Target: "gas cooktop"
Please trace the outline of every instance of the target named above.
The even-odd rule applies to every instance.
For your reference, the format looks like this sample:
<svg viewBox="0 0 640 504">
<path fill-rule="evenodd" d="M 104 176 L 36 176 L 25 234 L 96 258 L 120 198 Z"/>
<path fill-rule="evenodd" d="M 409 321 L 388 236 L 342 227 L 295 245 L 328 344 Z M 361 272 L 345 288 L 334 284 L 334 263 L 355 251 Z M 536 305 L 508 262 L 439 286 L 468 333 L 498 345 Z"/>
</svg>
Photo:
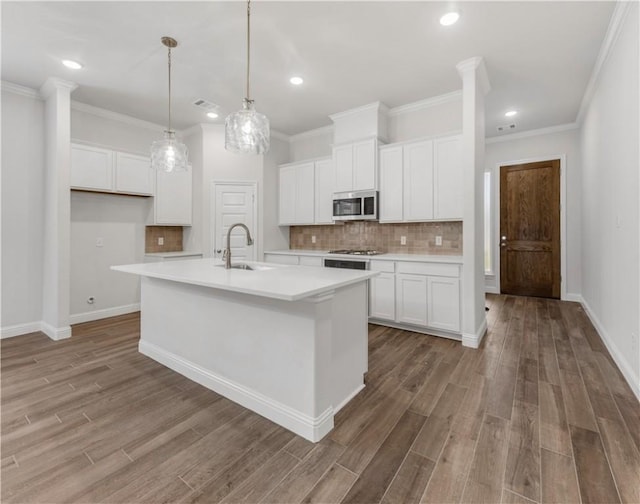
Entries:
<svg viewBox="0 0 640 504">
<path fill-rule="evenodd" d="M 329 253 L 332 254 L 336 254 L 359 255 L 367 255 L 365 256 L 373 255 L 377 255 L 383 253 L 377 250 L 369 249 L 343 249 L 341 250 L 330 250 Z"/>
</svg>

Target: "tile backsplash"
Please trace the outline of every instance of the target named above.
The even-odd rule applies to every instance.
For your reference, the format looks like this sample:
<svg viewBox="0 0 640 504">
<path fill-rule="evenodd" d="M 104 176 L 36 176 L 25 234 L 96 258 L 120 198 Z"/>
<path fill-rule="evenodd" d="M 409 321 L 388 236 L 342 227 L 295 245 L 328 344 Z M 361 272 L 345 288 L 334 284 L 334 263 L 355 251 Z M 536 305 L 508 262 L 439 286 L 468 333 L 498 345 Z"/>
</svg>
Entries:
<svg viewBox="0 0 640 504">
<path fill-rule="evenodd" d="M 183 251 L 183 228 L 180 226 L 147 226 L 145 229 L 145 253 L 172 252 Z M 158 238 L 163 238 L 164 242 L 163 245 L 158 245 Z"/>
<path fill-rule="evenodd" d="M 343 224 L 311 226 L 291 226 L 290 231 L 290 249 L 320 250 L 345 249 L 374 249 L 389 253 L 428 254 L 462 255 L 462 221 L 381 224 L 377 222 L 356 221 Z M 442 236 L 442 246 L 436 246 L 436 236 Z M 401 236 L 406 236 L 406 245 L 401 245 Z M 316 243 L 312 243 L 312 236 L 316 237 Z"/>
</svg>

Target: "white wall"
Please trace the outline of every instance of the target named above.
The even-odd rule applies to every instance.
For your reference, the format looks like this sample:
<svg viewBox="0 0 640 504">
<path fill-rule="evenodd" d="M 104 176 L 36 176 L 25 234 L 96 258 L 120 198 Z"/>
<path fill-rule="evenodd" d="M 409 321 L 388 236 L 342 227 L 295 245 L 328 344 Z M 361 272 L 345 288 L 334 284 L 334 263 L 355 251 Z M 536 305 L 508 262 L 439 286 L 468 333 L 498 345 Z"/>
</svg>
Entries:
<svg viewBox="0 0 640 504">
<path fill-rule="evenodd" d="M 497 278 L 487 277 L 487 286 L 498 289 L 497 276 L 499 272 L 499 247 L 497 246 L 499 233 L 499 194 L 498 190 L 499 166 L 515 161 L 537 159 L 551 159 L 564 154 L 566 162 L 566 226 L 567 240 L 563 245 L 566 249 L 566 289 L 570 299 L 577 300 L 581 291 L 581 173 L 579 133 L 577 127 L 569 130 L 541 134 L 522 138 L 517 135 L 500 137 L 500 141 L 490 140 L 486 143 L 485 169 L 492 173 L 493 186 L 492 190 L 493 238 L 493 264 Z"/>
<path fill-rule="evenodd" d="M 263 250 L 280 250 L 289 248 L 289 226 L 278 226 L 279 194 L 279 180 L 278 165 L 285 163 L 289 160 L 289 143 L 272 137 L 270 150 L 264 157 L 263 224 L 264 230 L 263 235 L 264 243 Z"/>
<path fill-rule="evenodd" d="M 44 102 L 37 98 L 19 95 L 3 90 L 1 94 L 2 104 L 2 151 L 1 155 L 2 171 L 2 289 L 1 324 L 4 336 L 9 327 L 23 324 L 33 325 L 33 330 L 38 330 L 42 316 L 44 205 Z"/>
<path fill-rule="evenodd" d="M 622 371 L 635 388 L 636 395 L 640 397 L 640 354 L 638 336 L 640 329 L 640 308 L 639 183 L 639 69 L 638 3 L 633 3 L 629 8 L 618 38 L 601 70 L 594 93 L 585 113 L 581 134 L 581 143 L 583 166 L 582 193 L 583 230 L 582 237 L 582 296 L 587 310 Z"/>
<path fill-rule="evenodd" d="M 287 161 L 293 162 L 310 159 L 324 157 L 332 157 L 333 131 L 333 127 L 330 126 L 292 136 L 290 140 L 290 155 Z"/>
<path fill-rule="evenodd" d="M 143 262 L 145 246 L 145 226 L 147 217 L 152 208 L 152 198 L 72 191 L 71 203 L 71 287 L 70 300 L 71 322 L 74 323 L 136 310 L 139 300 L 139 278 L 109 270 L 111 265 Z M 88 143 L 110 149 L 148 156 L 152 141 L 162 138 L 162 127 L 145 127 L 136 121 L 126 122 L 71 108 L 71 132 L 72 142 Z M 96 238 L 103 238 L 104 247 L 96 247 Z M 95 303 L 89 305 L 86 301 L 89 296 L 95 296 Z"/>
<path fill-rule="evenodd" d="M 430 136 L 443 135 L 450 133 L 458 133 L 462 131 L 462 97 L 461 93 L 452 96 L 439 103 L 436 96 L 430 106 L 417 107 L 413 108 L 409 105 L 405 107 L 400 107 L 391 110 L 388 126 L 389 143 L 401 142 Z M 426 104 L 432 100 L 425 100 Z"/>
</svg>

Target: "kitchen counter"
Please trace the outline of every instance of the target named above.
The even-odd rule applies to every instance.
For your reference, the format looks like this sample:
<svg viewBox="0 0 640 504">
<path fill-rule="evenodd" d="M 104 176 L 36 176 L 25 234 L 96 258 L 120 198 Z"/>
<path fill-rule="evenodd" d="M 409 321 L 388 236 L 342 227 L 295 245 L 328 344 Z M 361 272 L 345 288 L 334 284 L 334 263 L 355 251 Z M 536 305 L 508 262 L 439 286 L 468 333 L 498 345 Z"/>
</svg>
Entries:
<svg viewBox="0 0 640 504">
<path fill-rule="evenodd" d="M 333 427 L 335 414 L 364 387 L 364 375 L 368 366 L 367 342 L 368 338 L 368 280 L 378 272 L 288 266 L 249 262 L 256 270 L 224 269 L 221 261 L 209 258 L 117 266 L 113 270 L 141 276 L 141 335 L 138 351 L 175 371 L 246 407 L 313 442 L 320 441 Z"/>
<path fill-rule="evenodd" d="M 366 271 L 330 269 L 322 270 L 312 267 L 299 267 L 293 268 L 289 266 L 252 262 L 243 262 L 257 268 L 253 271 L 234 269 L 225 269 L 221 260 L 210 258 L 170 262 L 152 263 L 112 266 L 113 270 L 210 288 L 288 301 L 296 301 L 339 288 L 367 280 L 378 273 Z"/>
<path fill-rule="evenodd" d="M 432 262 L 439 263 L 462 264 L 463 260 L 462 256 L 458 256 L 431 254 L 412 254 L 384 253 L 376 255 L 370 255 L 330 254 L 328 250 L 313 250 L 294 249 L 290 250 L 279 250 L 265 251 L 264 254 L 274 254 L 287 255 L 306 256 L 329 257 L 375 260 L 398 261 Z"/>
<path fill-rule="evenodd" d="M 149 253 L 145 253 L 145 257 L 164 258 L 173 258 L 186 257 L 184 258 L 193 257 L 202 257 L 202 253 L 198 252 L 180 251 L 174 252 L 165 252 Z"/>
</svg>

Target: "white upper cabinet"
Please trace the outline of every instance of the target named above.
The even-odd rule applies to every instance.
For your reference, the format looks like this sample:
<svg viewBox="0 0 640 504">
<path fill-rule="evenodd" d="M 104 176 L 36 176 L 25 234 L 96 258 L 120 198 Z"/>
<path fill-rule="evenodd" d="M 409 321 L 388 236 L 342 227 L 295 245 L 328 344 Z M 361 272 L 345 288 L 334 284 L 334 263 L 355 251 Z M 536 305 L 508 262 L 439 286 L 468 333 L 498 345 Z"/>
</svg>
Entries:
<svg viewBox="0 0 640 504">
<path fill-rule="evenodd" d="M 333 206 L 332 198 L 334 190 L 334 178 L 333 163 L 332 159 L 328 159 L 315 162 L 315 209 L 314 222 L 317 224 L 333 224 Z"/>
<path fill-rule="evenodd" d="M 404 147 L 404 220 L 411 221 L 421 221 L 433 219 L 433 141 L 425 141 L 419 143 L 411 144 Z"/>
<path fill-rule="evenodd" d="M 380 184 L 379 207 L 379 218 L 380 222 L 395 222 L 403 220 L 403 146 L 388 146 L 380 149 Z"/>
<path fill-rule="evenodd" d="M 167 173 L 163 171 L 156 172 L 156 189 L 154 201 L 154 205 L 153 224 L 160 225 L 183 225 L 188 226 L 192 224 L 192 170 L 190 166 L 187 171 L 180 171 Z"/>
<path fill-rule="evenodd" d="M 134 194 L 153 195 L 154 191 L 154 172 L 150 165 L 149 158 L 124 153 L 116 152 L 115 177 L 115 191 L 120 192 Z"/>
<path fill-rule="evenodd" d="M 300 164 L 281 166 L 279 172 L 279 225 L 291 225 L 314 224 L 315 202 L 315 166 L 313 162 L 306 162 Z"/>
<path fill-rule="evenodd" d="M 376 138 L 373 138 L 350 144 L 333 147 L 333 157 L 335 174 L 334 181 L 334 188 L 335 192 L 345 192 L 363 190 L 377 190 L 377 156 L 378 142 Z"/>
<path fill-rule="evenodd" d="M 380 148 L 380 222 L 396 222 L 442 220 L 462 220 L 462 196 L 463 186 L 462 179 L 461 144 L 459 135 L 398 145 L 390 145 Z"/>
<path fill-rule="evenodd" d="M 463 175 L 461 153 L 461 140 L 459 136 L 451 137 L 434 140 L 434 219 L 462 219 L 463 211 L 463 186 L 462 181 Z"/>
<path fill-rule="evenodd" d="M 73 144 L 71 148 L 71 158 L 70 185 L 72 188 L 97 191 L 105 191 L 109 192 L 114 190 L 113 163 L 113 151 L 90 146 Z"/>
</svg>

